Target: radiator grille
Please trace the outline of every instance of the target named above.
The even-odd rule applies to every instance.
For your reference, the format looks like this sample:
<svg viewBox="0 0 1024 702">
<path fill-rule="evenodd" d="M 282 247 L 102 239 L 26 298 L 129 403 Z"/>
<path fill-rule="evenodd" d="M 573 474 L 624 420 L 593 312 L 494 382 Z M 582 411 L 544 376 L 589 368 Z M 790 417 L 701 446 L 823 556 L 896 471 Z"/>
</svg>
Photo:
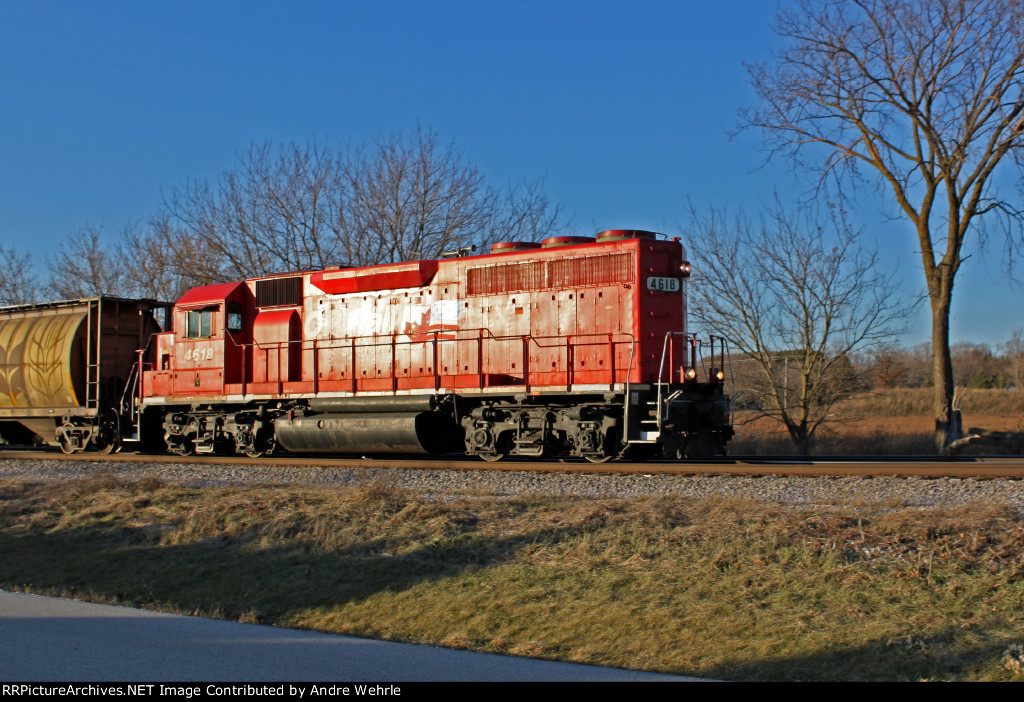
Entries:
<svg viewBox="0 0 1024 702">
<path fill-rule="evenodd" d="M 302 300 L 302 279 L 300 275 L 295 277 L 281 278 L 266 280 L 256 280 L 256 307 L 289 306 L 301 305 Z"/>
<path fill-rule="evenodd" d="M 562 259 L 520 262 L 470 268 L 467 271 L 467 291 L 469 295 L 493 294 L 514 291 L 525 291 L 549 288 L 559 288 L 634 282 L 634 254 L 626 252 L 610 254 Z"/>
<path fill-rule="evenodd" d="M 618 253 L 608 255 L 556 260 L 550 261 L 550 286 L 559 288 L 564 287 L 572 287 L 633 281 L 633 253 Z"/>
</svg>

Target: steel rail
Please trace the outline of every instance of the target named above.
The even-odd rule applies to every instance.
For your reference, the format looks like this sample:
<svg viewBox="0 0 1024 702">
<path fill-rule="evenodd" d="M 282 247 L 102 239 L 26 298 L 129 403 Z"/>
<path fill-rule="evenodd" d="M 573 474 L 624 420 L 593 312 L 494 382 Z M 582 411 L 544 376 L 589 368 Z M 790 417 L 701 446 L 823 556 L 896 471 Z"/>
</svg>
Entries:
<svg viewBox="0 0 1024 702">
<path fill-rule="evenodd" d="M 424 458 L 380 457 L 278 456 L 252 459 L 242 456 L 188 456 L 123 453 L 107 455 L 84 453 L 68 455 L 59 452 L 30 449 L 0 449 L 0 459 L 130 463 L 230 465 L 235 466 L 255 465 L 308 466 L 350 468 L 388 468 L 422 470 L 509 471 L 552 473 L 603 474 L 842 477 L 847 476 L 873 477 L 880 476 L 931 478 L 997 478 L 1024 479 L 1024 456 L 969 457 L 952 459 L 932 457 L 845 457 L 802 459 L 790 457 L 741 456 L 707 461 L 667 461 L 591 463 L 578 459 L 484 462 L 473 458 L 457 456 Z"/>
</svg>

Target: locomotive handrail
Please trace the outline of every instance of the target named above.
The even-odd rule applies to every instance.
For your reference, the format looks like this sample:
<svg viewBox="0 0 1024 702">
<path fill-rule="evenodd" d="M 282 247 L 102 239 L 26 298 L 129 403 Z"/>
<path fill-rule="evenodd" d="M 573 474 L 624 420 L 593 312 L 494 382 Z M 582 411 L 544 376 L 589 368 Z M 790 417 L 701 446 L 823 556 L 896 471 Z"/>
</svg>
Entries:
<svg viewBox="0 0 1024 702">
<path fill-rule="evenodd" d="M 148 371 L 147 365 L 155 368 L 155 364 L 147 362 L 143 360 L 153 344 L 157 336 L 160 332 L 150 334 L 144 347 L 136 350 L 137 360 L 133 363 L 120 400 L 122 417 L 127 416 L 130 423 L 135 427 L 136 436 L 140 436 L 139 417 L 138 407 L 144 397 L 144 372 Z"/>
<path fill-rule="evenodd" d="M 122 416 L 126 416 L 129 422 L 135 424 L 136 407 L 135 398 L 137 388 L 141 374 L 141 350 L 140 353 L 140 360 L 134 362 L 131 367 L 120 401 L 120 412 Z"/>
<path fill-rule="evenodd" d="M 664 335 L 662 353 L 658 371 L 656 419 L 659 432 L 663 427 L 663 406 L 662 391 L 665 384 L 664 378 L 666 357 L 667 352 L 670 367 L 668 385 L 672 383 L 672 372 L 674 353 L 672 342 L 675 336 L 683 336 L 688 340 L 691 350 L 691 369 L 696 366 L 696 335 L 679 331 L 670 331 Z"/>
<path fill-rule="evenodd" d="M 724 370 L 727 360 L 730 380 L 730 396 L 735 397 L 735 383 L 734 370 L 731 361 L 731 351 L 727 351 L 726 343 L 729 341 L 727 338 L 719 336 L 718 338 L 721 343 L 721 369 L 724 374 Z M 729 406 L 730 410 L 730 424 L 734 420 L 735 404 L 730 402 Z"/>
<path fill-rule="evenodd" d="M 697 360 L 697 346 L 704 346 L 694 335 L 683 332 L 667 332 L 664 337 L 662 354 L 658 377 L 657 412 L 656 416 L 659 431 L 662 427 L 663 417 L 663 408 L 662 389 L 664 384 L 665 362 L 667 353 L 670 367 L 673 366 L 674 355 L 671 340 L 673 336 L 681 336 L 688 337 L 691 345 L 691 363 L 690 367 L 696 370 Z M 727 358 L 731 387 L 730 395 L 735 395 L 735 381 L 731 361 L 731 355 L 727 357 L 726 346 L 728 340 L 724 337 L 711 335 L 710 341 L 711 369 L 705 367 L 703 353 L 700 354 L 701 367 L 708 382 L 712 382 L 711 371 L 715 369 L 714 363 L 715 345 L 716 339 L 719 343 L 720 362 L 717 369 L 724 374 Z M 669 386 L 671 383 L 671 370 L 669 370 Z"/>
<path fill-rule="evenodd" d="M 441 374 L 438 369 L 439 344 L 477 341 L 478 347 L 476 373 L 479 377 L 480 389 L 484 387 L 483 342 L 508 342 L 519 341 L 523 343 L 523 384 L 528 392 L 531 385 L 529 344 L 544 349 L 566 348 L 566 389 L 572 388 L 575 372 L 572 350 L 579 347 L 608 345 L 609 351 L 609 389 L 613 389 L 619 372 L 624 371 L 624 388 L 628 394 L 637 341 L 632 333 L 619 331 L 556 335 L 513 334 L 496 335 L 487 327 L 451 330 L 436 330 L 417 334 L 428 338 L 400 340 L 407 332 L 354 336 L 328 340 L 312 338 L 264 342 L 254 341 L 241 343 L 230 333 L 224 335 L 237 348 L 242 349 L 244 368 L 248 349 L 277 350 L 278 378 L 282 378 L 281 367 L 285 350 L 298 343 L 300 351 L 312 350 L 314 367 L 313 377 L 314 393 L 318 392 L 319 376 L 316 368 L 321 351 L 348 349 L 352 357 L 352 391 L 357 393 L 356 350 L 386 347 L 391 349 L 392 392 L 397 392 L 398 377 L 395 372 L 398 348 L 430 343 L 432 351 L 431 373 L 434 379 L 435 391 L 439 390 Z M 630 343 L 629 361 L 624 369 L 618 368 L 615 362 L 615 345 Z M 454 333 L 456 338 L 441 338 Z M 243 373 L 243 394 L 246 380 Z"/>
</svg>

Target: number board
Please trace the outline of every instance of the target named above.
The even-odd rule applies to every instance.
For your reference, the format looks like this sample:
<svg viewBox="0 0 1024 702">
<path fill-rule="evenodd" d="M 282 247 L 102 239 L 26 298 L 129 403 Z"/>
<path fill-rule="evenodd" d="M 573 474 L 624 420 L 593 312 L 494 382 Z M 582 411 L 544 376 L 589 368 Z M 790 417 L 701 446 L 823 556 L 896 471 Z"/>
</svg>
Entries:
<svg viewBox="0 0 1024 702">
<path fill-rule="evenodd" d="M 651 291 L 670 292 L 679 292 L 681 288 L 680 279 L 675 277 L 667 277 L 649 276 L 646 280 L 646 288 Z"/>
</svg>

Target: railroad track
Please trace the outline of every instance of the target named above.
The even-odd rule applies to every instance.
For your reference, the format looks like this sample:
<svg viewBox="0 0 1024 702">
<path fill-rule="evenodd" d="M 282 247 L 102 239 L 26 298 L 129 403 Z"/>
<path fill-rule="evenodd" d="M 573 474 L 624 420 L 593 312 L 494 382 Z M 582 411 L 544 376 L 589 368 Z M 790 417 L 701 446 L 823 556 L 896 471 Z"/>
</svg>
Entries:
<svg viewBox="0 0 1024 702">
<path fill-rule="evenodd" d="M 152 455 L 129 453 L 103 455 L 92 453 L 67 455 L 54 451 L 10 449 L 0 451 L 0 459 L 88 462 L 219 465 L 236 467 L 253 466 L 313 466 L 331 468 L 395 468 L 417 470 L 451 470 L 481 472 L 571 473 L 593 475 L 714 475 L 737 476 L 871 477 L 884 476 L 929 478 L 1024 479 L 1024 457 L 963 457 L 954 459 L 930 457 L 850 457 L 801 459 L 790 457 L 741 456 L 698 462 L 664 461 L 591 463 L 572 459 L 487 462 L 465 457 L 368 457 L 278 456 L 259 458 L 239 456 L 202 456 Z"/>
</svg>

